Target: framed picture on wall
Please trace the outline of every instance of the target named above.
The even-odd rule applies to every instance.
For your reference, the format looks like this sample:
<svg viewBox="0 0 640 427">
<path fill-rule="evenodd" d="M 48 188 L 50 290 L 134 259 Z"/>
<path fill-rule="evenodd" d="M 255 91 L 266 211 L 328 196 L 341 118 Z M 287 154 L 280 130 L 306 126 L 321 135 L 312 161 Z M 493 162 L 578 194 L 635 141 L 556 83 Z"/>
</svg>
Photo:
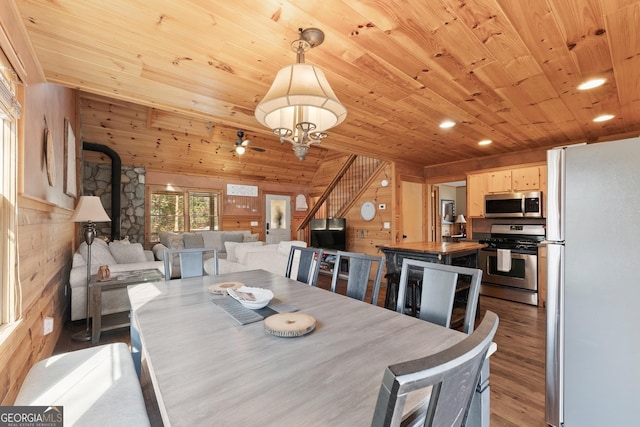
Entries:
<svg viewBox="0 0 640 427">
<path fill-rule="evenodd" d="M 70 121 L 65 118 L 64 131 L 65 129 L 64 144 L 64 190 L 65 194 L 75 198 L 77 194 L 76 157 L 76 139 Z"/>
</svg>

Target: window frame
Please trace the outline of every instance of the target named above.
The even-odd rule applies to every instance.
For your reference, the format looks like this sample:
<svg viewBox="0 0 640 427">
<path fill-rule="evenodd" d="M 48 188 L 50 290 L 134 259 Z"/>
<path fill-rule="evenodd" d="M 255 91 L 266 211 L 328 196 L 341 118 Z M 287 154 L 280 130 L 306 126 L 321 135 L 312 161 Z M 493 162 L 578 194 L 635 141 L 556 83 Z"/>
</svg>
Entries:
<svg viewBox="0 0 640 427">
<path fill-rule="evenodd" d="M 18 244 L 17 240 L 18 230 L 18 191 L 19 169 L 18 155 L 19 123 L 22 107 L 17 97 L 18 93 L 18 78 L 11 68 L 4 66 L 0 72 L 0 149 L 2 153 L 0 160 L 0 243 L 2 256 L 0 260 L 0 328 L 19 319 L 21 314 L 20 299 L 20 286 L 18 262 Z"/>
<path fill-rule="evenodd" d="M 176 232 L 184 232 L 201 230 L 202 229 L 191 230 L 190 197 L 197 194 L 208 195 L 214 200 L 211 204 L 214 212 L 212 214 L 212 224 L 210 229 L 215 230 L 220 229 L 222 217 L 222 189 L 187 187 L 177 187 L 157 185 L 147 185 L 146 189 L 145 230 L 145 241 L 152 245 L 158 243 L 158 239 L 151 237 L 159 233 L 152 229 L 152 203 L 154 194 L 174 194 L 182 196 L 182 220 L 184 230 L 169 230 Z"/>
</svg>

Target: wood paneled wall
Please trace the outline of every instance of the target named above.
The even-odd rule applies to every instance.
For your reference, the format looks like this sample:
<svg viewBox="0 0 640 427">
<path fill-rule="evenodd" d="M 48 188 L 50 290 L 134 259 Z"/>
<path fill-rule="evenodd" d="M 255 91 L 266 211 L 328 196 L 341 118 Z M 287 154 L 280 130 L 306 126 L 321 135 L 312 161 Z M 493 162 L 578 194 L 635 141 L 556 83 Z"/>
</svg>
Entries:
<svg viewBox="0 0 640 427">
<path fill-rule="evenodd" d="M 22 298 L 21 320 L 15 324 L 0 347 L 0 405 L 12 405 L 19 389 L 31 366 L 38 361 L 51 355 L 61 331 L 69 298 L 67 287 L 71 262 L 75 224 L 68 221 L 71 211 L 46 202 L 21 195 L 18 202 L 19 210 L 19 226 L 18 231 L 20 275 Z M 54 321 L 54 332 L 44 337 L 44 317 L 52 317 Z"/>
<path fill-rule="evenodd" d="M 381 255 L 377 246 L 390 243 L 392 238 L 392 227 L 394 215 L 392 192 L 392 165 L 386 165 L 371 182 L 372 183 L 363 193 L 353 205 L 346 216 L 347 220 L 347 251 L 366 253 L 372 255 Z M 361 217 L 360 212 L 362 204 L 367 201 L 372 201 L 376 207 L 376 216 L 370 221 L 366 221 Z M 381 184 L 382 178 L 390 182 L 385 188 Z M 386 205 L 384 210 L 378 209 L 381 204 Z M 389 223 L 389 228 L 385 228 L 385 223 Z"/>
<path fill-rule="evenodd" d="M 76 200 L 64 193 L 64 119 L 70 120 L 74 130 L 78 135 L 77 105 L 78 91 L 45 82 L 44 75 L 32 53 L 29 41 L 16 25 L 15 8 L 3 1 L 0 10 L 0 24 L 1 30 L 0 49 L 8 54 L 12 66 L 26 85 L 20 88 L 18 97 L 23 109 L 18 125 L 19 167 L 18 227 L 17 232 L 21 308 L 19 321 L 0 327 L 0 405 L 12 405 L 28 371 L 34 363 L 51 355 L 62 330 L 69 298 L 68 284 L 72 255 L 75 245 L 76 225 L 69 221 Z M 56 178 L 51 186 L 47 180 L 43 146 L 44 116 L 52 134 Z M 54 328 L 52 334 L 44 335 L 44 317 L 54 318 Z"/>
<path fill-rule="evenodd" d="M 288 195 L 292 200 L 291 210 L 292 214 L 292 239 L 297 239 L 296 229 L 306 214 L 306 211 L 295 211 L 295 196 L 302 193 L 306 198 L 310 207 L 309 188 L 303 184 L 295 184 L 246 179 L 230 180 L 226 178 L 190 175 L 180 175 L 150 170 L 146 175 L 146 186 L 165 186 L 169 185 L 173 187 L 198 189 L 219 190 L 224 197 L 227 184 L 257 185 L 259 189 L 258 202 L 260 207 L 258 212 L 254 214 L 239 214 L 235 212 L 228 212 L 223 208 L 221 219 L 221 230 L 249 230 L 260 235 L 260 240 L 265 240 L 265 233 L 264 196 L 267 194 Z M 251 221 L 258 221 L 258 226 L 252 226 Z M 286 174 L 286 170 L 281 173 Z"/>
</svg>

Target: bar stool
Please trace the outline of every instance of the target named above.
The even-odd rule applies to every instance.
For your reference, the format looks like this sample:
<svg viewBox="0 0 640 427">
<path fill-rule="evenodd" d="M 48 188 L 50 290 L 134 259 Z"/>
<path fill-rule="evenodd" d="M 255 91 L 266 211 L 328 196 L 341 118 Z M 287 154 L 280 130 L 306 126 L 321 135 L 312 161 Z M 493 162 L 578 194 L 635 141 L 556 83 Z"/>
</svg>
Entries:
<svg viewBox="0 0 640 427">
<path fill-rule="evenodd" d="M 408 288 L 408 293 L 405 304 L 405 308 L 411 308 L 411 316 L 418 317 L 420 304 L 420 299 L 422 284 L 421 279 L 413 277 L 409 277 L 407 286 Z M 391 310 L 396 310 L 400 279 L 400 272 L 394 272 L 385 274 L 385 278 L 387 281 L 387 287 L 385 297 L 385 302 L 384 307 Z"/>
</svg>

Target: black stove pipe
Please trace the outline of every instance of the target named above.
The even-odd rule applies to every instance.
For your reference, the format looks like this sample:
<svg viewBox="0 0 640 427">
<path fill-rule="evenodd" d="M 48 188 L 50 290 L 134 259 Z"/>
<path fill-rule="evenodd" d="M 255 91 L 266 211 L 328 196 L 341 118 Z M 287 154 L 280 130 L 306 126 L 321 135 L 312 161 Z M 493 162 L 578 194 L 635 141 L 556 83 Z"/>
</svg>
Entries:
<svg viewBox="0 0 640 427">
<path fill-rule="evenodd" d="M 121 229 L 120 219 L 121 213 L 121 172 L 122 166 L 120 157 L 116 151 L 106 146 L 99 144 L 87 142 L 83 142 L 83 150 L 99 152 L 103 153 L 110 157 L 112 162 L 111 179 L 112 190 L 111 203 L 111 241 L 120 239 Z"/>
</svg>

